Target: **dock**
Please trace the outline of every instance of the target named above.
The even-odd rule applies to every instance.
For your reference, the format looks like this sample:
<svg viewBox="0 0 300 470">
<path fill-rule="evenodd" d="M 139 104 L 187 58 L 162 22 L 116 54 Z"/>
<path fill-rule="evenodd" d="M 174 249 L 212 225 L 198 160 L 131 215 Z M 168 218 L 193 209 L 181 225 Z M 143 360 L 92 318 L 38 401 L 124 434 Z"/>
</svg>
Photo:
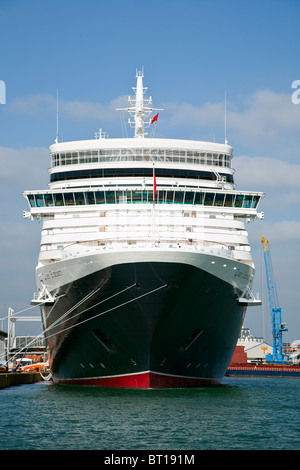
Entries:
<svg viewBox="0 0 300 470">
<path fill-rule="evenodd" d="M 30 384 L 38 382 L 43 380 L 40 373 L 38 372 L 23 373 L 19 372 L 10 372 L 6 373 L 0 373 L 0 389 L 6 388 L 7 387 L 20 385 L 25 384 Z"/>
<path fill-rule="evenodd" d="M 278 378 L 282 377 L 289 378 L 300 378 L 300 366 L 273 364 L 230 364 L 226 374 L 227 377 L 274 377 Z"/>
</svg>

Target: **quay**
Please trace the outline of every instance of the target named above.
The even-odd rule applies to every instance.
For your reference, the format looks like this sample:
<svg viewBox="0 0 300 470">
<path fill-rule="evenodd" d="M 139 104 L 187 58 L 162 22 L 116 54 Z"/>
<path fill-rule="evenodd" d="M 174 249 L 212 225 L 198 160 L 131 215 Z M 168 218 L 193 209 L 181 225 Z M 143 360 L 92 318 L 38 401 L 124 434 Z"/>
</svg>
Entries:
<svg viewBox="0 0 300 470">
<path fill-rule="evenodd" d="M 238 345 L 236 347 L 230 364 L 225 375 L 228 377 L 273 377 L 280 378 L 278 377 L 293 378 L 300 378 L 300 364 L 295 364 L 267 363 L 264 361 L 259 362 L 258 359 L 255 361 L 248 362 L 249 358 L 245 350 L 245 346 Z M 263 346 L 261 349 L 268 349 Z M 253 346 L 252 349 L 256 349 Z"/>
<path fill-rule="evenodd" d="M 226 377 L 269 377 L 278 378 L 282 377 L 289 378 L 300 378 L 300 366 L 298 365 L 292 366 L 294 365 L 270 364 L 230 364 L 226 373 Z"/>
<path fill-rule="evenodd" d="M 30 384 L 41 381 L 43 380 L 40 373 L 38 372 L 32 372 L 26 373 L 22 372 L 10 372 L 6 373 L 1 373 L 0 376 L 0 389 L 7 388 L 5 387 L 15 386 L 23 384 Z"/>
</svg>

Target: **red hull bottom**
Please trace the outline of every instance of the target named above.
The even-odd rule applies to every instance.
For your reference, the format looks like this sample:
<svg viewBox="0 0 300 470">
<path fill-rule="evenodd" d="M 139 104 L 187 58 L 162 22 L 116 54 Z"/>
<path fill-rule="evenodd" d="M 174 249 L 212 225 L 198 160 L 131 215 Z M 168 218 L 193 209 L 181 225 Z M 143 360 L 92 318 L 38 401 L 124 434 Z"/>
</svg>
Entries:
<svg viewBox="0 0 300 470">
<path fill-rule="evenodd" d="M 142 372 L 144 373 L 117 376 L 80 379 L 54 380 L 54 382 L 63 384 L 80 385 L 106 387 L 135 388 L 153 389 L 154 388 L 167 388 L 190 387 L 205 387 L 219 385 L 220 380 L 176 376 L 159 374 L 151 372 Z"/>
</svg>

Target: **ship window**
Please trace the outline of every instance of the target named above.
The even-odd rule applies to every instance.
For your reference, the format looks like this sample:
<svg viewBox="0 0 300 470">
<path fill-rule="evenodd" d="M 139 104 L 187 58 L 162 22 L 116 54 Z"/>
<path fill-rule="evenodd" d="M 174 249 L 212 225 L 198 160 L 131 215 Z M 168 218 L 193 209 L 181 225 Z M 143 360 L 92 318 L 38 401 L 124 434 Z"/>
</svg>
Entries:
<svg viewBox="0 0 300 470">
<path fill-rule="evenodd" d="M 91 153 L 92 155 L 92 159 L 91 157 L 92 162 L 97 162 L 98 160 L 98 151 L 92 151 Z"/>
<path fill-rule="evenodd" d="M 234 206 L 239 208 L 242 207 L 243 197 L 245 196 L 241 195 L 237 195 L 236 197 Z"/>
<path fill-rule="evenodd" d="M 223 206 L 224 200 L 224 198 L 225 194 L 219 193 L 217 193 L 215 197 L 215 200 L 214 205 L 217 206 Z"/>
<path fill-rule="evenodd" d="M 213 165 L 218 166 L 219 164 L 219 156 L 217 154 L 213 154 Z"/>
<path fill-rule="evenodd" d="M 84 193 L 82 192 L 76 192 L 78 193 L 74 193 L 75 200 L 75 204 L 78 205 L 85 205 Z"/>
<path fill-rule="evenodd" d="M 258 196 L 253 196 L 253 198 L 252 207 L 255 208 L 257 207 L 260 197 Z"/>
<path fill-rule="evenodd" d="M 71 179 L 90 178 L 108 177 L 127 176 L 127 177 L 136 176 L 145 177 L 152 176 L 152 169 L 148 168 L 125 168 L 113 169 L 107 168 L 109 169 L 95 169 L 71 171 L 57 173 L 51 174 L 51 182 Z M 192 178 L 213 180 L 215 177 L 212 172 L 206 171 L 175 169 L 158 168 L 157 170 L 157 176 L 161 176 L 177 178 Z M 224 176 L 227 182 L 233 182 L 233 178 L 232 175 L 224 174 L 219 175 Z"/>
<path fill-rule="evenodd" d="M 62 206 L 64 205 L 63 194 L 59 193 L 52 195 L 54 196 L 55 206 Z"/>
<path fill-rule="evenodd" d="M 105 191 L 97 191 L 96 190 L 95 195 L 96 204 L 101 204 L 105 203 L 104 192 Z"/>
<path fill-rule="evenodd" d="M 117 202 L 118 204 L 122 204 L 126 203 L 126 199 L 124 198 L 123 191 L 117 191 Z"/>
<path fill-rule="evenodd" d="M 174 203 L 177 204 L 182 204 L 183 202 L 183 197 L 184 193 L 179 191 L 175 191 L 174 199 Z"/>
<path fill-rule="evenodd" d="M 91 155 L 91 151 L 85 151 L 85 162 L 90 163 L 91 161 L 91 157 L 90 159 Z"/>
<path fill-rule="evenodd" d="M 132 200 L 132 192 L 130 191 L 124 191 L 124 202 L 128 201 L 126 202 L 130 204 L 131 204 Z"/>
<path fill-rule="evenodd" d="M 52 206 L 53 206 L 53 199 L 52 194 L 45 194 L 44 196 L 45 204 L 47 207 Z"/>
<path fill-rule="evenodd" d="M 73 193 L 66 193 L 64 194 L 65 204 L 66 206 L 73 205 L 74 205 L 74 197 Z"/>
<path fill-rule="evenodd" d="M 148 201 L 148 191 L 143 191 L 142 194 L 142 201 L 143 203 L 147 203 Z"/>
<path fill-rule="evenodd" d="M 252 195 L 246 195 L 244 199 L 243 207 L 246 208 L 251 208 L 252 202 Z"/>
<path fill-rule="evenodd" d="M 72 155 L 72 164 L 78 164 L 78 152 L 73 152 Z"/>
<path fill-rule="evenodd" d="M 234 195 L 232 194 L 226 194 L 225 199 L 225 207 L 232 207 L 233 203 L 233 201 Z"/>
<path fill-rule="evenodd" d="M 114 203 L 116 202 L 115 197 L 115 191 L 107 191 L 106 194 L 106 203 Z"/>
<path fill-rule="evenodd" d="M 31 207 L 35 207 L 35 200 L 33 195 L 28 195 L 28 197 L 29 203 Z"/>
<path fill-rule="evenodd" d="M 87 192 L 86 194 L 87 204 L 93 204 L 91 205 L 95 204 L 95 199 L 94 192 Z"/>
<path fill-rule="evenodd" d="M 58 166 L 60 164 L 59 161 L 59 156 L 60 158 L 59 154 L 52 154 L 53 167 L 54 166 Z"/>
<path fill-rule="evenodd" d="M 129 204 L 152 203 L 153 199 L 153 190 L 147 190 L 142 191 L 137 189 L 136 190 L 110 191 L 101 191 L 71 192 L 61 193 L 31 194 L 27 195 L 30 207 L 42 207 L 82 205 L 89 204 L 89 205 L 109 203 L 115 203 L 117 194 L 117 203 Z M 224 207 L 249 208 L 256 208 L 260 199 L 260 195 L 247 195 L 228 193 L 199 192 L 189 191 L 179 191 L 163 190 L 161 189 L 157 191 L 155 199 L 158 204 L 183 204 L 200 205 Z"/>
<path fill-rule="evenodd" d="M 185 195 L 185 199 L 184 203 L 187 204 L 193 204 L 194 197 L 194 193 L 192 192 L 186 192 Z"/>
<path fill-rule="evenodd" d="M 165 200 L 165 191 L 160 190 L 158 193 L 158 202 L 162 204 L 164 204 Z"/>
<path fill-rule="evenodd" d="M 213 204 L 215 194 L 213 193 L 206 193 L 205 196 L 204 205 L 212 206 Z"/>
<path fill-rule="evenodd" d="M 203 193 L 199 192 L 197 192 L 195 196 L 194 204 L 197 205 L 201 205 L 203 202 Z"/>
<path fill-rule="evenodd" d="M 36 196 L 35 194 L 36 206 L 37 207 L 42 207 L 46 204 L 44 204 L 44 199 L 42 194 L 37 194 Z"/>
<path fill-rule="evenodd" d="M 138 191 L 133 191 L 132 194 L 132 203 L 140 203 L 142 199 L 142 192 L 137 190 Z"/>
<path fill-rule="evenodd" d="M 66 165 L 68 165 L 72 163 L 71 160 L 72 154 L 70 153 L 66 153 Z"/>
<path fill-rule="evenodd" d="M 231 155 L 218 154 L 208 153 L 197 151 L 173 149 L 146 149 L 140 148 L 133 151 L 133 149 L 122 149 L 88 150 L 82 150 L 79 152 L 72 152 L 56 154 L 51 154 L 51 166 L 54 167 L 58 165 L 80 164 L 101 161 L 115 161 L 121 159 L 122 161 L 126 160 L 135 161 L 135 160 L 142 161 L 149 161 L 149 159 L 164 161 L 171 161 L 175 162 L 180 161 L 184 161 L 191 163 L 212 164 L 218 166 L 230 167 Z"/>
<path fill-rule="evenodd" d="M 173 191 L 167 191 L 166 194 L 166 203 L 173 203 L 174 193 Z"/>
</svg>

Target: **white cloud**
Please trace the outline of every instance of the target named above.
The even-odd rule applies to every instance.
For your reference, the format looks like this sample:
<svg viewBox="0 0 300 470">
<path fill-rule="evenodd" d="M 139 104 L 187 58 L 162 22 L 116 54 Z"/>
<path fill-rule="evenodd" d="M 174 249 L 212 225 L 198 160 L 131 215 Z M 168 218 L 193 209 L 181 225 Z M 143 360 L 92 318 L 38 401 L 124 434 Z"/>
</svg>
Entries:
<svg viewBox="0 0 300 470">
<path fill-rule="evenodd" d="M 267 135 L 276 136 L 277 130 L 292 132 L 299 129 L 300 121 L 300 109 L 292 103 L 291 95 L 277 93 L 270 90 L 260 90 L 243 99 L 244 109 L 242 112 L 236 111 L 229 112 L 228 118 L 232 127 L 238 130 L 260 133 Z"/>
<path fill-rule="evenodd" d="M 235 144 L 243 147 L 247 146 L 252 148 L 252 153 L 269 155 L 286 159 L 288 158 L 293 159 L 299 158 L 299 150 L 300 106 L 294 105 L 291 100 L 291 95 L 285 94 L 279 94 L 269 90 L 263 90 L 255 93 L 243 101 L 243 110 L 229 111 L 227 119 L 230 137 Z"/>
<path fill-rule="evenodd" d="M 224 124 L 224 103 L 206 103 L 201 107 L 197 107 L 193 105 L 186 103 L 177 104 L 175 103 L 164 103 L 163 107 L 168 115 L 170 115 L 167 122 L 169 126 L 186 125 L 190 125 L 193 127 L 197 127 L 210 125 L 219 126 Z"/>
<path fill-rule="evenodd" d="M 23 190 L 28 189 L 38 189 L 48 183 L 48 174 L 47 169 L 49 166 L 49 150 L 46 148 L 33 148 L 17 149 L 4 147 L 0 147 L 0 163 L 1 167 L 0 180 L 0 191 L 4 189 L 10 188 L 10 195 L 12 190 L 19 189 Z"/>
<path fill-rule="evenodd" d="M 286 192 L 286 188 L 298 188 L 300 191 L 300 164 L 281 160 L 269 157 L 259 157 L 239 156 L 233 159 L 233 166 L 236 170 L 236 182 L 238 182 L 239 187 L 243 187 L 245 184 L 249 184 L 249 181 L 254 182 L 256 187 L 260 186 L 265 189 L 270 188 L 278 189 L 284 187 Z"/>
<path fill-rule="evenodd" d="M 261 154 L 284 158 L 299 158 L 300 138 L 299 134 L 300 124 L 300 105 L 292 104 L 291 94 L 281 94 L 268 90 L 260 90 L 248 96 L 241 97 L 239 101 L 227 100 L 226 112 L 227 132 L 229 143 L 233 143 L 234 148 L 248 148 L 253 155 Z M 224 116 L 225 104 L 223 100 L 217 103 L 207 103 L 199 107 L 186 103 L 164 103 L 165 115 L 164 125 L 171 128 L 176 126 L 189 127 L 193 134 L 197 130 L 198 135 L 210 128 L 210 135 L 218 134 L 218 140 L 223 142 L 225 120 Z"/>
<path fill-rule="evenodd" d="M 251 240 L 251 244 L 253 243 L 260 244 L 262 235 L 264 235 L 266 239 L 270 239 L 272 242 L 272 244 L 280 245 L 284 245 L 293 250 L 292 245 L 288 246 L 286 244 L 298 244 L 300 249 L 300 220 L 287 220 L 280 216 L 280 219 L 278 221 L 274 220 L 268 220 L 268 214 L 266 214 L 265 220 L 261 221 L 256 221 L 250 225 L 246 227 L 249 233 Z M 296 250 L 298 251 L 294 251 L 294 257 L 299 258 L 300 251 Z"/>
<path fill-rule="evenodd" d="M 119 119 L 118 113 L 116 110 L 117 107 L 125 107 L 128 105 L 127 97 L 121 96 L 112 100 L 106 106 L 100 103 L 79 101 L 66 101 L 60 98 L 58 100 L 58 107 L 59 115 L 77 119 L 103 119 L 109 121 L 113 121 Z M 14 100 L 9 106 L 11 111 L 18 114 L 30 116 L 39 116 L 56 113 L 57 105 L 57 98 L 50 94 L 39 94 L 35 95 L 31 95 Z"/>
<path fill-rule="evenodd" d="M 267 157 L 253 157 L 243 156 L 234 159 L 233 165 L 236 170 L 235 181 L 238 189 L 243 189 L 261 191 L 265 193 L 266 195 L 261 204 L 261 210 L 265 212 L 266 218 L 275 222 L 279 220 L 299 220 L 300 188 L 300 164 Z"/>
<path fill-rule="evenodd" d="M 284 159 L 294 159 L 299 158 L 300 148 L 300 105 L 293 104 L 291 98 L 292 94 L 283 94 L 268 90 L 260 90 L 250 95 L 232 98 L 227 97 L 227 137 L 238 153 L 245 152 L 248 148 L 252 155 L 262 155 Z M 158 131 L 166 136 L 172 136 L 178 127 L 181 127 L 181 138 L 201 138 L 220 141 L 224 141 L 224 116 L 225 104 L 224 100 L 215 103 L 206 101 L 201 107 L 188 103 L 163 103 L 162 106 L 164 110 L 161 114 L 161 121 Z M 66 101 L 59 97 L 59 115 L 68 119 L 74 119 L 78 121 L 93 119 L 101 121 L 107 129 L 107 123 L 119 122 L 120 116 L 116 108 L 128 106 L 127 96 L 120 96 L 105 104 L 95 102 L 73 101 Z M 49 94 L 38 94 L 18 99 L 8 105 L 13 112 L 31 117 L 43 116 L 56 113 L 56 97 Z"/>
<path fill-rule="evenodd" d="M 35 95 L 29 95 L 22 98 L 16 99 L 9 105 L 8 105 L 11 111 L 18 114 L 30 116 L 34 116 L 47 114 L 55 112 L 56 108 L 56 99 L 50 94 L 37 94 Z"/>
<path fill-rule="evenodd" d="M 293 242 L 300 243 L 300 221 L 292 220 L 281 220 L 281 221 L 273 223 L 271 228 L 272 234 L 272 240 L 274 241 L 288 243 Z"/>
</svg>

